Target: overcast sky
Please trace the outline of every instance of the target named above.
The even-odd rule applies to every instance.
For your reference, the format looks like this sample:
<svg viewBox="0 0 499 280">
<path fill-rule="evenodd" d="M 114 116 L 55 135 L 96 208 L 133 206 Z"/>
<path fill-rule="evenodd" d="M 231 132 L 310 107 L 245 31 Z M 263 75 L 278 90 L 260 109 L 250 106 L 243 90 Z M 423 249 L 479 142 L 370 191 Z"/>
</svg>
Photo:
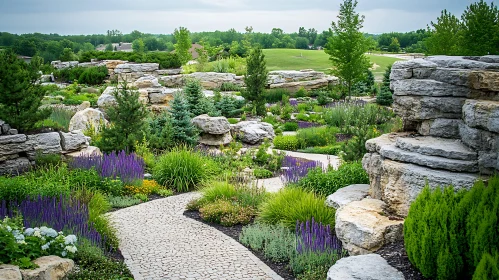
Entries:
<svg viewBox="0 0 499 280">
<path fill-rule="evenodd" d="M 116 29 L 126 33 L 136 30 L 147 33 L 162 34 L 170 34 L 177 26 L 184 26 L 193 31 L 207 31 L 235 29 L 242 32 L 245 26 L 252 26 L 256 32 L 270 32 L 273 27 L 280 27 L 286 32 L 296 32 L 300 26 L 315 28 L 320 31 L 327 29 L 336 18 L 341 0 L 174 0 L 132 0 L 0 0 L 0 30 L 15 33 L 29 33 L 33 32 L 67 34 L 104 34 L 107 30 Z M 423 28 L 440 14 L 441 10 L 446 9 L 459 16 L 472 0 L 359 0 L 358 11 L 365 16 L 364 32 L 379 33 L 394 31 L 403 32 Z"/>
</svg>

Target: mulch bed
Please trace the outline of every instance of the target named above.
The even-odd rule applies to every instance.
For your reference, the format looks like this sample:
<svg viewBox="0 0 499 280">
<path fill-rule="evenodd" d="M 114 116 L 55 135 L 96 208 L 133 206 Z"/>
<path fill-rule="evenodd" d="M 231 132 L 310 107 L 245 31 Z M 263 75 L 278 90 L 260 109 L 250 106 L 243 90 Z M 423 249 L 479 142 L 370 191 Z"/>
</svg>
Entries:
<svg viewBox="0 0 499 280">
<path fill-rule="evenodd" d="M 426 279 L 412 264 L 409 259 L 405 250 L 404 241 L 398 241 L 400 242 L 393 243 L 386 245 L 376 252 L 378 254 L 385 258 L 389 264 L 403 273 L 406 280 L 422 280 Z"/>
<path fill-rule="evenodd" d="M 186 211 L 182 214 L 187 217 L 203 223 L 212 227 L 218 230 L 228 236 L 239 242 L 239 236 L 242 231 L 243 225 L 237 225 L 230 227 L 225 227 L 218 224 L 210 223 L 202 220 L 200 216 L 199 211 Z M 287 267 L 288 263 L 277 263 L 270 260 L 266 258 L 261 252 L 255 251 L 250 248 L 248 248 L 252 253 L 279 275 L 286 280 L 294 280 L 295 278 L 292 273 Z"/>
</svg>

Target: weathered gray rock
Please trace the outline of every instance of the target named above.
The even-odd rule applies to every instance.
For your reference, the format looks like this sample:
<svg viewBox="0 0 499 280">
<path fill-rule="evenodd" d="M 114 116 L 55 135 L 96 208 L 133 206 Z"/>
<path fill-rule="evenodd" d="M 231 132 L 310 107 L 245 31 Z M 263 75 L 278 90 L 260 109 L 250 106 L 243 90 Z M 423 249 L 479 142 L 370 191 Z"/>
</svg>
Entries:
<svg viewBox="0 0 499 280">
<path fill-rule="evenodd" d="M 206 72 L 196 72 L 185 76 L 191 79 L 195 79 L 199 80 L 204 89 L 213 89 L 218 88 L 224 83 L 234 83 L 236 74 L 228 73 Z"/>
<path fill-rule="evenodd" d="M 23 270 L 20 270 L 24 280 L 61 280 L 65 278 L 70 271 L 74 268 L 74 264 L 73 260 L 61 258 L 57 256 L 45 256 L 37 259 L 32 262 L 36 264 L 40 267 L 32 270 L 29 269 Z"/>
<path fill-rule="evenodd" d="M 495 69 L 499 69 L 499 63 L 490 63 L 479 61 L 467 59 L 463 57 L 455 56 L 434 56 L 426 58 L 430 61 L 436 63 L 440 67 L 446 68 L 467 69 L 489 69 L 493 70 Z"/>
<path fill-rule="evenodd" d="M 450 84 L 452 85 L 468 87 L 469 85 L 469 79 L 471 71 L 472 70 L 460 69 L 436 68 L 431 74 L 429 78 L 430 79 L 441 82 Z"/>
<path fill-rule="evenodd" d="M 295 82 L 291 82 L 275 84 L 270 84 L 270 88 L 273 89 L 285 89 L 293 93 L 296 92 L 302 88 L 309 91 L 312 90 L 317 89 L 328 86 L 331 82 L 335 84 L 337 83 L 337 79 L 331 80 L 327 78 L 323 78 L 321 79 L 314 80 Z"/>
<path fill-rule="evenodd" d="M 158 79 L 154 76 L 150 75 L 146 75 L 146 76 L 140 78 L 136 81 L 135 81 L 133 85 L 138 88 L 140 89 L 145 88 L 154 88 L 161 87 L 161 86 L 158 81 Z"/>
<path fill-rule="evenodd" d="M 27 136 L 23 134 L 16 134 L 14 135 L 6 135 L 0 136 L 0 144 L 5 145 L 3 144 L 20 143 L 24 142 L 27 140 Z M 1 148 L 3 146 L 0 146 L 0 150 Z"/>
<path fill-rule="evenodd" d="M 163 88 L 162 87 L 160 91 L 155 91 L 148 94 L 150 104 L 167 104 L 174 99 L 174 94 L 175 94 L 182 91 L 181 89 Z"/>
<path fill-rule="evenodd" d="M 334 193 L 328 196 L 325 203 L 328 207 L 332 207 L 338 209 L 354 201 L 359 201 L 367 197 L 370 185 L 366 184 L 355 184 L 342 188 L 341 188 Z"/>
<path fill-rule="evenodd" d="M 376 138 L 371 139 L 367 140 L 365 146 L 368 151 L 372 153 L 379 152 L 382 147 L 386 145 L 391 145 L 396 143 L 397 138 L 409 136 L 411 134 L 407 133 L 403 132 L 404 133 L 394 133 L 384 134 Z"/>
<path fill-rule="evenodd" d="M 157 70 L 155 71 L 156 75 L 160 76 L 169 75 L 176 75 L 181 74 L 182 70 L 181 68 L 176 68 L 178 69 L 165 69 Z"/>
<path fill-rule="evenodd" d="M 388 264 L 386 260 L 377 254 L 369 254 L 367 255 L 346 257 L 339 260 L 330 268 L 327 274 L 327 280 L 403 280 L 405 279 L 402 273 Z"/>
<path fill-rule="evenodd" d="M 483 130 L 470 127 L 463 123 L 459 124 L 460 137 L 465 144 L 470 147 L 476 150 L 483 151 L 499 151 L 499 134 Z"/>
<path fill-rule="evenodd" d="M 23 158 L 19 157 L 20 158 L 16 158 L 3 161 L 0 162 L 0 174 L 17 174 L 22 171 L 26 170 L 31 164 L 30 160 L 26 158 L 22 157 Z"/>
<path fill-rule="evenodd" d="M 92 127 L 97 132 L 101 126 L 105 126 L 109 123 L 105 118 L 104 114 L 100 111 L 92 108 L 88 108 L 81 111 L 79 111 L 71 118 L 69 126 L 69 131 L 77 130 L 81 130 L 83 131 Z"/>
<path fill-rule="evenodd" d="M 340 208 L 336 212 L 335 221 L 335 229 L 337 237 L 341 240 L 344 248 L 352 255 L 359 255 L 368 254 L 377 250 L 388 243 L 398 241 L 403 239 L 403 220 L 391 220 L 385 213 L 386 204 L 380 200 L 367 198 L 360 201 L 354 201 Z"/>
<path fill-rule="evenodd" d="M 421 96 L 444 97 L 467 97 L 471 94 L 471 90 L 465 87 L 463 87 L 452 85 L 442 82 L 431 80 L 406 79 L 404 80 L 396 80 L 391 82 L 391 88 L 394 92 L 394 95 L 401 96 Z"/>
<path fill-rule="evenodd" d="M 419 121 L 437 119 L 441 118 L 444 119 L 459 119 L 462 114 L 462 107 L 466 99 L 464 98 L 443 97 L 413 96 L 398 96 L 394 99 L 393 108 L 396 114 L 405 120 L 412 121 Z"/>
<path fill-rule="evenodd" d="M 5 123 L 1 125 L 0 129 L 2 132 L 2 134 L 8 134 L 8 132 L 9 132 L 11 128 L 9 124 Z"/>
<path fill-rule="evenodd" d="M 75 130 L 68 133 L 60 132 L 62 148 L 65 151 L 69 151 L 67 152 L 74 151 L 84 149 L 88 146 L 88 141 L 87 137 L 83 134 L 81 130 Z"/>
<path fill-rule="evenodd" d="M 211 117 L 205 114 L 206 115 L 201 115 L 196 117 L 192 119 L 192 123 L 202 131 L 203 133 L 215 135 L 223 135 L 229 132 L 231 128 L 227 118 L 223 117 Z"/>
<path fill-rule="evenodd" d="M 65 154 L 64 156 L 69 159 L 82 156 L 98 155 L 102 155 L 102 153 L 98 147 L 90 146 L 87 147 L 79 151 L 77 151 Z"/>
<path fill-rule="evenodd" d="M 496 172 L 496 168 L 499 160 L 498 157 L 498 152 L 496 151 L 480 151 L 479 154 L 478 163 L 480 168 L 480 172 L 483 174 L 487 174 L 492 175 Z"/>
<path fill-rule="evenodd" d="M 471 149 L 465 145 L 459 140 L 430 137 L 400 137 L 396 139 L 396 146 L 400 149 L 425 155 L 442 157 L 450 159 L 467 160 L 472 161 L 477 159 L 477 152 Z"/>
<path fill-rule="evenodd" d="M 199 143 L 210 146 L 214 146 L 227 145 L 231 143 L 233 139 L 231 134 L 232 133 L 228 132 L 226 133 L 221 135 L 211 134 L 207 134 L 205 133 L 201 135 L 198 141 Z"/>
<path fill-rule="evenodd" d="M 98 107 L 103 108 L 109 107 L 110 106 L 114 106 L 116 103 L 116 101 L 113 95 L 113 92 L 117 89 L 114 87 L 107 87 L 104 91 L 99 97 L 97 101 L 97 103 Z"/>
<path fill-rule="evenodd" d="M 387 204 L 389 209 L 400 216 L 407 216 L 408 211 L 410 204 L 424 188 L 427 184 L 432 188 L 451 185 L 457 190 L 470 188 L 479 177 L 478 174 L 470 173 L 452 172 L 443 170 L 438 170 L 413 164 L 394 161 L 387 159 L 376 153 L 367 153 L 362 160 L 363 167 L 369 175 L 371 188 L 369 193 L 372 198 L 383 200 Z"/>
<path fill-rule="evenodd" d="M 315 71 L 308 69 L 304 70 L 297 71 L 293 70 L 283 70 L 271 71 L 268 73 L 269 77 L 269 84 L 276 84 L 290 82 L 307 81 L 321 79 L 325 78 L 327 76 L 322 72 Z"/>
<path fill-rule="evenodd" d="M 401 69 L 393 69 L 393 67 L 390 76 L 390 80 L 393 81 L 400 80 L 409 79 L 413 77 L 413 70 L 409 68 Z"/>
<path fill-rule="evenodd" d="M 466 101 L 463 107 L 463 118 L 467 126 L 474 128 L 484 129 L 492 132 L 499 133 L 499 101 L 473 100 L 466 100 Z"/>
<path fill-rule="evenodd" d="M 0 265 L 0 279 L 5 280 L 22 280 L 22 276 L 19 267 L 14 265 L 13 265 L 4 264 Z"/>
<path fill-rule="evenodd" d="M 245 121 L 232 125 L 231 126 L 231 134 L 238 138 L 243 142 L 249 144 L 256 144 L 266 139 L 272 140 L 275 136 L 274 130 L 272 125 L 267 123 L 254 121 Z"/>
<path fill-rule="evenodd" d="M 117 65 L 113 72 L 116 74 L 125 73 L 138 72 L 142 73 L 147 72 L 153 72 L 157 70 L 159 70 L 159 64 L 157 63 L 143 63 L 135 64 L 129 63 L 125 63 L 123 64 Z"/>
<path fill-rule="evenodd" d="M 182 87 L 184 84 L 185 80 L 184 75 L 172 75 L 168 76 L 163 76 L 158 79 L 163 82 L 164 86 L 169 87 Z"/>
<path fill-rule="evenodd" d="M 426 59 L 418 58 L 419 59 L 415 59 L 406 61 L 399 61 L 395 62 L 392 66 L 392 69 L 403 69 L 432 68 L 437 68 L 438 66 L 437 64 L 433 62 Z"/>
<path fill-rule="evenodd" d="M 436 119 L 434 120 L 427 120 L 422 122 L 419 127 L 418 131 L 421 135 L 438 137 L 456 139 L 460 139 L 459 126 L 462 122 L 462 120 L 454 119 Z"/>
<path fill-rule="evenodd" d="M 61 139 L 59 132 L 51 132 L 49 133 L 44 133 L 32 135 L 27 135 L 27 144 L 32 145 L 33 150 L 28 152 L 29 159 L 34 159 L 37 152 L 39 152 L 44 155 L 49 154 L 58 154 L 62 152 Z"/>
</svg>

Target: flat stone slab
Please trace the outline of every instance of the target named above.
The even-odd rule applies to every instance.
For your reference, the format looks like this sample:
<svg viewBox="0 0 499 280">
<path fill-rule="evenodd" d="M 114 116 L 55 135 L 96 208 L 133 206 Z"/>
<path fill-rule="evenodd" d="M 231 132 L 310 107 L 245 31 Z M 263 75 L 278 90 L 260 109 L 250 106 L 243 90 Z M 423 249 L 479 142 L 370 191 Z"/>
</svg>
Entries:
<svg viewBox="0 0 499 280">
<path fill-rule="evenodd" d="M 354 201 L 359 201 L 367 197 L 369 192 L 370 184 L 355 184 L 339 189 L 334 193 L 328 196 L 325 203 L 328 207 L 332 207 L 337 209 L 350 203 Z"/>
<path fill-rule="evenodd" d="M 492 132 L 499 133 L 499 101 L 475 100 L 466 100 L 463 109 L 464 120 L 466 124 L 470 127 L 475 128 L 484 129 Z"/>
<path fill-rule="evenodd" d="M 386 260 L 377 254 L 367 254 L 369 255 L 355 256 L 339 259 L 329 270 L 327 276 L 327 280 L 399 280 L 403 280 L 405 279 L 402 273 L 388 264 Z"/>
<path fill-rule="evenodd" d="M 468 160 L 477 160 L 477 153 L 465 145 L 460 140 L 432 137 L 401 137 L 396 139 L 396 146 L 400 149 L 425 155 L 443 157 L 451 159 Z"/>
<path fill-rule="evenodd" d="M 467 88 L 453 85 L 433 80 L 409 79 L 399 80 L 392 81 L 391 86 L 392 90 L 394 91 L 394 95 L 401 96 L 421 96 L 444 97 L 467 97 L 471 94 L 471 90 Z"/>
<path fill-rule="evenodd" d="M 424 155 L 414 152 L 403 150 L 399 148 L 394 145 L 385 145 L 380 150 L 380 155 L 386 158 L 401 162 L 411 163 L 419 165 L 436 169 L 442 169 L 451 171 L 464 172 L 478 172 L 478 162 L 444 158 L 445 157 L 432 156 Z"/>
<path fill-rule="evenodd" d="M 336 235 L 342 242 L 344 248 L 352 255 L 360 255 L 372 253 L 382 247 L 383 245 L 403 239 L 403 220 L 391 220 L 385 213 L 386 204 L 380 200 L 367 198 L 360 201 L 354 201 L 338 209 L 335 217 L 336 221 L 335 226 Z"/>
<path fill-rule="evenodd" d="M 241 244 L 214 228 L 184 216 L 183 213 L 188 202 L 199 197 L 199 193 L 187 193 L 156 200 L 120 210 L 108 214 L 116 227 L 122 253 L 129 268 L 135 279 L 149 280 L 166 279 L 232 279 L 283 280 L 279 276 Z"/>
</svg>

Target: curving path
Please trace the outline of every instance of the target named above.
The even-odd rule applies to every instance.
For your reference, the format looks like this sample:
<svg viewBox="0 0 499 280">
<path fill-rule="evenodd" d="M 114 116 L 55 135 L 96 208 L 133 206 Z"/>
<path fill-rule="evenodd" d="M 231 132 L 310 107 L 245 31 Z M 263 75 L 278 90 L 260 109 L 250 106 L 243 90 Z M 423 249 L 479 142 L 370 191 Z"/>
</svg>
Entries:
<svg viewBox="0 0 499 280">
<path fill-rule="evenodd" d="M 153 201 L 117 211 L 108 214 L 117 229 L 120 242 L 120 247 L 126 263 L 136 280 L 149 279 L 218 279 L 222 280 L 243 279 L 256 279 L 274 280 L 283 279 L 262 262 L 247 249 L 236 241 L 215 229 L 204 224 L 183 216 L 184 208 L 190 200 L 200 195 L 196 193 L 188 193 Z"/>
</svg>

